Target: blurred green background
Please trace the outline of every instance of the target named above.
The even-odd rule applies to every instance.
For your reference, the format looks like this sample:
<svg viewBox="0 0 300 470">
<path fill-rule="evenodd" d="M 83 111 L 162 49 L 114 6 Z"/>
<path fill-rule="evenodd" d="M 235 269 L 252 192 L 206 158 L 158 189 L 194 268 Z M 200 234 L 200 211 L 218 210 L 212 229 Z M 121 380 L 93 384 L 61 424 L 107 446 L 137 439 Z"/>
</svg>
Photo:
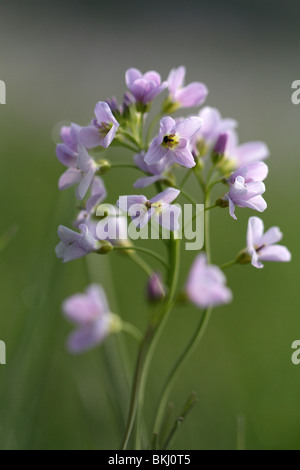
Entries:
<svg viewBox="0 0 300 470">
<path fill-rule="evenodd" d="M 263 270 L 240 266 L 228 270 L 228 282 L 234 293 L 234 302 L 223 308 L 216 309 L 204 339 L 172 393 L 172 400 L 178 413 L 190 392 L 196 390 L 199 401 L 173 443 L 175 449 L 236 449 L 238 415 L 245 419 L 246 449 L 300 449 L 300 367 L 291 363 L 291 342 L 300 338 L 299 255 L 299 134 L 300 108 L 291 103 L 291 83 L 299 78 L 299 1 L 192 1 L 156 2 L 68 2 L 2 1 L 0 8 L 0 77 L 7 85 L 7 104 L 0 106 L 0 159 L 1 234 L 13 226 L 17 229 L 15 236 L 0 254 L 0 290 L 1 294 L 0 337 L 7 345 L 7 365 L 0 365 L 0 449 L 115 449 L 119 447 L 123 426 L 120 417 L 127 402 L 136 346 L 130 337 L 111 338 L 99 349 L 74 358 L 65 351 L 65 339 L 71 328 L 61 314 L 61 304 L 64 298 L 85 288 L 90 281 L 100 281 L 106 288 L 112 310 L 144 329 L 148 314 L 144 299 L 146 277 L 126 257 L 115 254 L 105 257 L 94 256 L 63 265 L 54 255 L 58 224 L 70 225 L 75 214 L 73 190 L 58 193 L 57 180 L 63 169 L 55 155 L 55 142 L 58 137 L 58 124 L 72 121 L 84 125 L 92 116 L 95 103 L 113 95 L 120 97 L 125 90 L 124 75 L 126 69 L 133 66 L 146 70 L 157 69 L 165 79 L 171 68 L 184 64 L 187 68 L 187 81 L 202 80 L 210 90 L 206 104 L 220 108 L 223 116 L 238 119 L 240 140 L 265 140 L 271 149 L 266 197 L 269 209 L 262 215 L 266 228 L 278 224 L 284 233 L 284 241 L 294 256 L 291 264 L 267 264 Z M 150 421 L 156 409 L 159 388 L 171 364 L 199 320 L 199 311 L 191 306 L 174 309 L 154 359 L 146 398 L 146 420 Z M 212 239 L 213 261 L 219 263 L 229 260 L 245 245 L 247 219 L 254 212 L 246 209 L 237 211 L 238 221 L 233 221 L 226 210 L 212 213 Z M 105 177 L 110 202 L 115 202 L 119 194 L 128 194 L 137 175 L 116 170 Z M 185 280 L 195 253 L 186 252 L 182 260 L 181 285 Z M 133 158 L 129 151 L 110 150 L 109 155 L 116 161 Z M 127 364 L 124 368 L 120 362 L 119 352 Z M 196 196 L 197 187 L 189 187 Z"/>
</svg>

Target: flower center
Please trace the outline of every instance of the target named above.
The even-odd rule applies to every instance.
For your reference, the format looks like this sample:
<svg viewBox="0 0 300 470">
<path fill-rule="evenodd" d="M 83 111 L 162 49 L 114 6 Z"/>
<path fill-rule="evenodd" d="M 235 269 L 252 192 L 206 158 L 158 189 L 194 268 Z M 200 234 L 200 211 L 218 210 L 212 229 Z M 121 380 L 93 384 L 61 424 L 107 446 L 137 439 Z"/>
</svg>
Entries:
<svg viewBox="0 0 300 470">
<path fill-rule="evenodd" d="M 165 135 L 162 142 L 162 146 L 167 147 L 171 149 L 177 146 L 179 142 L 179 139 L 177 135 L 175 134 L 168 134 L 170 135 Z"/>
<path fill-rule="evenodd" d="M 154 203 L 152 203 L 149 201 L 148 200 L 145 204 L 146 208 L 149 210 L 150 208 L 154 208 L 156 212 L 157 213 L 161 211 L 162 207 L 162 203 L 158 202 Z"/>
<path fill-rule="evenodd" d="M 103 122 L 99 123 L 96 118 L 95 120 L 94 118 L 93 123 L 98 129 L 99 133 L 101 137 L 105 137 L 111 129 L 113 125 L 112 123 L 108 122 Z"/>
<path fill-rule="evenodd" d="M 254 247 L 257 253 L 259 254 L 259 252 L 267 245 L 263 244 L 261 246 L 257 246 L 255 243 Z"/>
</svg>

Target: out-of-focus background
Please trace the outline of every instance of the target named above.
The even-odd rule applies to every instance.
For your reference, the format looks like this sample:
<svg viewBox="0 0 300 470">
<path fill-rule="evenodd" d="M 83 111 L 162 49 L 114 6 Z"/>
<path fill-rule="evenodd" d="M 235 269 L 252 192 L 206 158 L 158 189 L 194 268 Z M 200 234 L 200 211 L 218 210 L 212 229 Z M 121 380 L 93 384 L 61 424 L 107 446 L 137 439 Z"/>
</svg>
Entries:
<svg viewBox="0 0 300 470">
<path fill-rule="evenodd" d="M 0 449 L 114 449 L 119 447 L 123 427 L 121 402 L 127 403 L 136 345 L 129 337 L 110 338 L 101 348 L 73 358 L 65 350 L 65 340 L 70 328 L 60 312 L 63 298 L 85 288 L 90 281 L 100 281 L 107 291 L 111 309 L 143 329 L 146 323 L 147 311 L 144 301 L 145 277 L 126 257 L 115 254 L 106 257 L 92 256 L 63 265 L 54 255 L 58 224 L 70 225 L 75 214 L 73 189 L 58 193 L 57 180 L 64 169 L 54 156 L 59 124 L 72 121 L 84 125 L 91 119 L 95 103 L 114 95 L 120 99 L 125 89 L 124 75 L 127 68 L 135 66 L 144 71 L 155 68 L 165 80 L 171 68 L 184 64 L 187 69 L 187 82 L 199 80 L 207 84 L 210 92 L 206 104 L 218 107 L 224 116 L 238 119 L 240 140 L 265 140 L 271 149 L 266 197 L 268 208 L 263 217 L 266 227 L 278 224 L 284 233 L 284 241 L 294 256 L 291 264 L 267 264 L 263 270 L 240 266 L 227 270 L 228 282 L 234 293 L 234 302 L 223 308 L 216 309 L 204 339 L 171 396 L 178 414 L 190 392 L 196 390 L 199 400 L 173 444 L 176 449 L 235 449 L 239 420 L 244 420 L 246 449 L 300 449 L 300 367 L 291 363 L 292 341 L 300 338 L 299 256 L 299 139 L 300 107 L 291 103 L 291 83 L 299 77 L 299 23 L 300 5 L 298 1 L 256 0 L 152 2 L 54 1 L 0 2 L 0 79 L 6 82 L 8 104 L 0 106 L 0 160 L 1 235 L 10 230 L 16 233 L 0 254 L 0 337 L 7 345 L 7 365 L 0 365 Z M 177 354 L 199 321 L 199 311 L 192 306 L 175 308 L 155 357 L 146 398 L 146 420 L 150 420 L 156 410 L 159 386 Z M 247 219 L 254 211 L 238 209 L 238 222 L 233 221 L 226 210 L 212 213 L 212 246 L 214 262 L 224 262 L 232 258 L 245 244 Z M 113 203 L 120 194 L 128 194 L 136 175 L 115 170 L 104 179 Z M 183 285 L 195 253 L 187 252 L 182 262 L 181 281 Z M 114 150 L 108 153 L 114 161 L 133 158 L 129 152 Z M 119 364 L 119 350 L 128 365 Z M 197 187 L 189 187 L 196 196 Z"/>
</svg>

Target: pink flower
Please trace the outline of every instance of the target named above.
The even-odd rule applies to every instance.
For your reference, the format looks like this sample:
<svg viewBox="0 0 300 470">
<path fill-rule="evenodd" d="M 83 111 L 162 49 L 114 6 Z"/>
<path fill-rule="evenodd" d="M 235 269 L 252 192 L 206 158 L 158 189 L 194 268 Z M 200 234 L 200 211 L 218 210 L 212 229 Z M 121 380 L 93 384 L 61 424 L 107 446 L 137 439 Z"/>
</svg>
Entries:
<svg viewBox="0 0 300 470">
<path fill-rule="evenodd" d="M 208 93 L 207 87 L 203 83 L 199 82 L 193 82 L 186 86 L 184 86 L 184 81 L 186 70 L 184 66 L 181 66 L 176 69 L 171 70 L 167 81 L 170 94 L 169 98 L 172 103 L 178 104 L 178 107 L 189 107 L 198 106 L 202 104 L 205 100 Z"/>
<path fill-rule="evenodd" d="M 98 102 L 95 107 L 95 114 L 96 118 L 92 122 L 91 126 L 83 127 L 80 131 L 78 136 L 78 140 L 85 148 L 93 148 L 99 146 L 106 148 L 110 145 L 113 140 L 118 129 L 119 125 L 113 114 L 109 105 L 105 102 Z"/>
<path fill-rule="evenodd" d="M 190 141 L 192 137 L 200 128 L 202 124 L 202 120 L 198 117 L 191 117 L 183 120 L 177 123 L 170 117 L 164 117 L 160 122 L 160 128 L 159 135 L 155 138 L 153 140 L 148 151 L 145 156 L 145 161 L 147 165 L 152 165 L 162 160 L 167 161 L 172 157 L 175 162 L 188 168 L 195 166 L 195 161 L 190 149 Z"/>
<path fill-rule="evenodd" d="M 161 78 L 159 74 L 155 71 L 149 71 L 143 74 L 138 69 L 134 68 L 129 68 L 126 72 L 125 76 L 126 84 L 128 88 L 136 100 L 136 101 L 145 105 L 152 101 L 154 98 L 166 88 L 167 84 L 166 82 L 161 83 Z"/>
<path fill-rule="evenodd" d="M 247 250 L 251 257 L 251 262 L 254 267 L 259 268 L 263 268 L 261 261 L 286 262 L 291 261 L 291 254 L 285 246 L 275 244 L 281 240 L 283 235 L 278 227 L 271 227 L 264 235 L 264 228 L 263 221 L 257 217 L 250 217 L 248 222 L 247 239 Z"/>
<path fill-rule="evenodd" d="M 212 307 L 230 302 L 232 299 L 232 294 L 230 289 L 226 285 L 226 278 L 220 268 L 214 265 L 209 265 L 208 266 L 205 253 L 201 253 L 196 258 L 189 274 L 186 286 L 186 292 L 189 299 L 192 302 L 196 305 L 202 308 Z"/>
<path fill-rule="evenodd" d="M 113 315 L 109 309 L 105 293 L 101 286 L 95 284 L 88 287 L 84 294 L 75 294 L 64 301 L 62 308 L 66 317 L 76 325 L 77 329 L 69 336 L 67 344 L 68 348 L 71 353 L 80 353 L 92 348 L 102 342 L 109 333 L 111 325 L 113 321 Z"/>
<path fill-rule="evenodd" d="M 237 219 L 235 213 L 235 205 L 242 207 L 247 207 L 261 212 L 266 209 L 267 205 L 261 194 L 265 193 L 265 186 L 262 181 L 266 178 L 268 172 L 268 168 L 266 164 L 262 162 L 256 162 L 241 168 L 233 173 L 228 180 L 230 188 L 228 194 L 223 198 L 229 202 L 229 211 L 231 216 L 235 219 Z"/>
</svg>

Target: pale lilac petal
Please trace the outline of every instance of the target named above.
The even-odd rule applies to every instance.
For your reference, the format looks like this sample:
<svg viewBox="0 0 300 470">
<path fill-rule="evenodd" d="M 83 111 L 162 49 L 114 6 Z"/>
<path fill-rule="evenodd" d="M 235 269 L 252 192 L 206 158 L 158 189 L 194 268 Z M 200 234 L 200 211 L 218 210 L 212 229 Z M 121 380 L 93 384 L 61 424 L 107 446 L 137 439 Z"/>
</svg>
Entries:
<svg viewBox="0 0 300 470">
<path fill-rule="evenodd" d="M 105 137 L 101 139 L 101 145 L 105 148 L 106 148 L 110 145 L 114 138 L 117 130 L 119 126 L 119 124 L 114 124 L 109 131 L 105 136 Z"/>
<path fill-rule="evenodd" d="M 264 266 L 259 260 L 259 256 L 255 249 L 254 249 L 252 253 L 249 254 L 252 256 L 251 260 L 251 264 L 255 267 L 259 269 L 263 268 Z"/>
<path fill-rule="evenodd" d="M 190 140 L 193 135 L 201 128 L 202 123 L 202 119 L 196 116 L 195 116 L 182 120 L 176 127 L 176 132 L 179 136 L 184 138 L 188 140 Z"/>
<path fill-rule="evenodd" d="M 172 155 L 176 163 L 187 168 L 191 168 L 195 166 L 196 163 L 194 158 L 189 148 L 185 146 L 185 148 L 172 151 Z"/>
<path fill-rule="evenodd" d="M 93 180 L 94 176 L 94 170 L 92 169 L 90 169 L 83 177 L 80 182 L 78 188 L 77 186 L 76 195 L 79 200 L 82 200 L 85 196 Z"/>
<path fill-rule="evenodd" d="M 172 202 L 177 198 L 180 193 L 180 190 L 174 188 L 170 188 L 171 187 L 168 188 L 151 199 L 150 200 L 151 203 L 155 203 L 160 202 L 166 204 L 168 204 Z"/>
<path fill-rule="evenodd" d="M 81 235 L 77 232 L 66 227 L 62 225 L 61 224 L 58 228 L 57 232 L 58 236 L 63 243 L 66 244 L 67 244 L 79 241 L 81 237 Z"/>
<path fill-rule="evenodd" d="M 55 248 L 55 253 L 58 259 L 59 257 L 59 259 L 63 258 L 64 253 L 65 251 L 66 245 L 62 241 L 58 243 Z"/>
<path fill-rule="evenodd" d="M 161 175 L 153 175 L 155 176 L 143 177 L 138 179 L 134 184 L 134 188 L 142 188 L 147 187 L 152 184 L 160 180 L 161 179 Z"/>
<path fill-rule="evenodd" d="M 130 195 L 126 196 L 122 196 L 118 199 L 117 204 L 118 207 L 122 210 L 127 213 L 129 209 L 133 204 L 137 204 L 144 205 L 148 200 L 145 196 L 141 195 Z"/>
<path fill-rule="evenodd" d="M 169 149 L 161 145 L 162 141 L 163 140 L 159 138 L 161 137 L 158 137 L 154 138 L 145 156 L 145 163 L 149 165 L 151 165 L 155 164 L 161 160 L 166 155 L 169 150 Z"/>
<path fill-rule="evenodd" d="M 88 297 L 86 294 L 76 294 L 69 298 L 64 301 L 62 308 L 66 316 L 71 320 L 76 323 L 88 323 L 95 319 L 99 311 L 97 303 L 95 303 L 93 299 Z"/>
<path fill-rule="evenodd" d="M 99 316 L 106 313 L 110 311 L 107 300 L 106 295 L 104 290 L 100 285 L 96 284 L 91 284 L 86 290 L 86 294 L 88 298 L 92 301 L 97 309 L 98 314 Z"/>
<path fill-rule="evenodd" d="M 144 74 L 144 79 L 151 82 L 154 82 L 156 86 L 159 86 L 161 83 L 161 78 L 160 74 L 155 71 L 149 71 Z"/>
<path fill-rule="evenodd" d="M 254 216 L 249 218 L 248 224 L 247 235 L 247 244 L 248 250 L 252 250 L 251 249 L 257 242 L 258 239 L 259 241 L 262 237 L 264 229 L 264 225 L 262 220 L 259 218 Z"/>
<path fill-rule="evenodd" d="M 61 163 L 67 167 L 76 167 L 77 161 L 77 155 L 73 150 L 69 148 L 64 144 L 59 143 L 61 144 L 57 144 L 56 149 L 56 154 L 58 159 Z"/>
<path fill-rule="evenodd" d="M 119 125 L 117 121 L 112 113 L 110 106 L 105 102 L 98 102 L 95 107 L 95 108 L 94 112 L 97 119 L 98 124 L 101 125 L 101 123 L 111 123 L 117 125 Z"/>
<path fill-rule="evenodd" d="M 263 162 L 253 162 L 255 163 L 248 164 L 246 167 L 247 171 L 246 175 L 246 180 L 250 179 L 254 181 L 262 181 L 267 177 L 268 173 L 268 166 Z"/>
<path fill-rule="evenodd" d="M 205 100 L 207 96 L 208 92 L 207 87 L 203 83 L 199 82 L 193 82 L 185 87 L 178 90 L 174 95 L 174 101 L 179 102 L 182 107 L 189 107 L 198 106 L 202 104 Z"/>
<path fill-rule="evenodd" d="M 86 209 L 88 213 L 91 212 L 94 207 L 99 204 L 105 199 L 107 195 L 105 186 L 104 185 L 103 180 L 99 177 L 95 177 L 93 180 L 91 188 L 91 196 L 88 200 L 86 204 Z"/>
<path fill-rule="evenodd" d="M 142 77 L 142 75 L 140 71 L 138 69 L 134 68 L 131 68 L 126 71 L 125 76 L 126 85 L 130 90 L 135 80 L 136 80 Z"/>
<path fill-rule="evenodd" d="M 259 245 L 270 245 L 274 244 L 278 242 L 282 239 L 283 235 L 279 228 L 277 227 L 272 227 L 261 237 L 259 241 Z"/>
<path fill-rule="evenodd" d="M 201 134 L 205 140 L 210 141 L 217 137 L 219 122 L 221 121 L 221 117 L 220 113 L 217 108 L 213 108 L 208 106 L 206 106 L 199 112 L 199 116 L 202 120 L 203 123 L 201 129 Z"/>
<path fill-rule="evenodd" d="M 168 116 L 163 118 L 162 118 L 160 122 L 160 132 L 162 136 L 170 134 L 173 131 L 176 124 L 173 118 L 172 118 Z"/>
<path fill-rule="evenodd" d="M 235 214 L 235 205 L 232 200 L 231 200 L 229 196 L 228 195 L 227 199 L 229 203 L 229 211 L 230 215 L 233 219 L 237 220 L 237 218 Z"/>
<path fill-rule="evenodd" d="M 289 250 L 284 246 L 280 245 L 271 245 L 269 246 L 263 247 L 259 253 L 259 259 L 263 261 L 284 262 L 289 262 L 291 259 L 291 254 Z"/>
<path fill-rule="evenodd" d="M 143 151 L 133 156 L 134 160 L 134 161 L 137 166 L 142 170 L 145 172 L 149 172 L 148 167 L 144 160 L 145 154 L 145 152 Z"/>
<path fill-rule="evenodd" d="M 67 345 L 70 352 L 76 354 L 88 350 L 92 348 L 101 342 L 107 335 L 109 330 L 108 323 L 103 321 L 99 321 L 93 324 L 81 328 L 71 333 L 68 339 Z"/>
<path fill-rule="evenodd" d="M 83 127 L 80 131 L 78 136 L 78 140 L 80 144 L 87 148 L 91 148 L 99 146 L 101 143 L 101 137 L 99 131 L 96 127 L 92 125 L 92 126 Z"/>
<path fill-rule="evenodd" d="M 82 178 L 82 175 L 80 171 L 74 168 L 70 168 L 60 176 L 58 184 L 58 188 L 61 190 L 67 189 L 67 188 L 72 186 L 80 182 Z"/>
<path fill-rule="evenodd" d="M 179 88 L 183 87 L 186 70 L 184 66 L 181 66 L 176 69 L 175 68 L 170 71 L 167 81 L 168 83 L 168 87 L 171 94 L 171 97 Z"/>
<path fill-rule="evenodd" d="M 88 254 L 87 253 L 87 252 L 77 244 L 70 244 L 72 245 L 68 245 L 65 249 L 63 257 L 63 262 L 68 262 L 82 257 Z"/>
<path fill-rule="evenodd" d="M 189 275 L 186 287 L 186 291 L 189 299 L 198 306 L 202 308 L 206 308 L 211 306 L 215 306 L 230 302 L 232 298 L 232 294 L 229 288 L 225 285 L 226 279 L 221 271 L 217 266 L 207 265 L 205 254 L 199 254 L 194 262 Z"/>
<path fill-rule="evenodd" d="M 244 201 L 243 206 L 239 205 L 241 204 L 235 203 L 240 207 L 246 207 L 262 212 L 267 208 L 267 204 L 265 200 L 264 200 L 262 196 L 255 196 L 257 197 L 252 197 L 250 200 Z"/>
<path fill-rule="evenodd" d="M 249 142 L 242 144 L 237 147 L 235 151 L 235 155 L 238 161 L 239 167 L 255 161 L 259 161 L 263 160 L 269 156 L 269 150 L 267 146 L 264 142 L 256 141 L 252 141 L 254 142 Z"/>
<path fill-rule="evenodd" d="M 89 171 L 91 168 L 95 167 L 95 164 L 93 160 L 88 153 L 85 147 L 81 145 L 78 145 L 78 156 L 77 163 L 78 167 L 81 171 L 85 173 Z"/>
</svg>

